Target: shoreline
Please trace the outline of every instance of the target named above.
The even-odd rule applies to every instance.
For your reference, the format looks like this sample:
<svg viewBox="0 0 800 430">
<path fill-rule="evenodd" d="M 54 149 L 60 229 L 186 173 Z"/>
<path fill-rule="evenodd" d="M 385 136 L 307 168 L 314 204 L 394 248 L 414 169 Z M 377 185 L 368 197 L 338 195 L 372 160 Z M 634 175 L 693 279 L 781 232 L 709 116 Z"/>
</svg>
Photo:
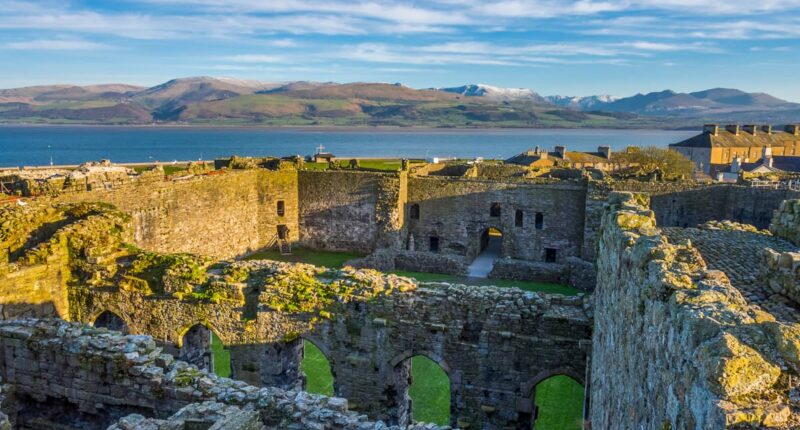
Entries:
<svg viewBox="0 0 800 430">
<path fill-rule="evenodd" d="M 541 131 L 556 132 L 561 131 L 578 132 L 582 131 L 593 132 L 673 132 L 694 131 L 695 128 L 627 128 L 597 127 L 576 127 L 572 128 L 562 127 L 430 127 L 426 126 L 416 127 L 386 126 L 282 126 L 260 125 L 202 125 L 180 124 L 54 124 L 22 123 L 18 124 L 0 123 L 0 129 L 7 128 L 87 128 L 110 129 L 175 130 L 241 130 L 282 132 L 332 132 L 355 133 L 369 132 L 376 133 L 426 133 L 433 134 L 462 133 L 471 132 L 475 133 L 496 134 L 515 132 L 526 132 Z"/>
</svg>

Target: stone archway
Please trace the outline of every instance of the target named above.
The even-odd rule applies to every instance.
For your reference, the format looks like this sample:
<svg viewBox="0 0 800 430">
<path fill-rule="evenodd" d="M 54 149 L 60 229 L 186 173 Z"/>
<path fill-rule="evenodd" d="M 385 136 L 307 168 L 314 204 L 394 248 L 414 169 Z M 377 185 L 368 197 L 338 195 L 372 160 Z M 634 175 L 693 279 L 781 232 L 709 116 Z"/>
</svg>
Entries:
<svg viewBox="0 0 800 430">
<path fill-rule="evenodd" d="M 335 385 L 335 376 L 334 369 L 330 354 L 325 352 L 321 346 L 310 339 L 302 338 L 303 347 L 302 352 L 302 359 L 300 362 L 303 378 L 303 389 L 311 393 L 333 396 L 336 394 Z"/>
<path fill-rule="evenodd" d="M 212 347 L 212 332 L 208 327 L 199 323 L 190 327 L 181 337 L 181 341 L 179 355 L 179 359 L 194 365 L 201 369 L 213 372 L 214 366 Z"/>
<path fill-rule="evenodd" d="M 488 227 L 481 233 L 478 244 L 478 254 L 468 268 L 468 276 L 476 278 L 486 278 L 493 268 L 495 260 L 502 257 L 503 253 L 503 234 L 500 229 L 493 227 Z"/>
<path fill-rule="evenodd" d="M 127 324 L 120 316 L 113 312 L 107 310 L 102 312 L 96 317 L 92 323 L 93 326 L 99 328 L 106 328 L 106 329 L 120 332 L 124 334 L 129 334 L 129 328 Z"/>
<path fill-rule="evenodd" d="M 453 417 L 453 393 L 450 367 L 442 359 L 434 354 L 422 352 L 406 352 L 392 359 L 390 364 L 393 368 L 394 379 L 390 389 L 390 403 L 393 407 L 392 418 L 393 424 L 404 425 L 417 421 L 433 422 L 440 425 L 451 425 Z"/>
<path fill-rule="evenodd" d="M 523 385 L 522 391 L 525 398 L 530 399 L 530 409 L 520 413 L 519 428 L 527 430 L 534 429 L 562 428 L 566 430 L 579 430 L 583 428 L 584 406 L 586 397 L 584 376 L 569 369 L 557 369 L 550 371 L 544 371 Z"/>
</svg>

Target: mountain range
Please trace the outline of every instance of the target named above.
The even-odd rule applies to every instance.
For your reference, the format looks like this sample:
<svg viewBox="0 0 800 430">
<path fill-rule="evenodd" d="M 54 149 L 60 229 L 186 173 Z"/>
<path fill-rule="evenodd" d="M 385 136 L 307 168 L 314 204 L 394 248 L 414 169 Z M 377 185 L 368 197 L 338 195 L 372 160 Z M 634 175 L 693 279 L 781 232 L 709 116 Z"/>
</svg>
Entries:
<svg viewBox="0 0 800 430">
<path fill-rule="evenodd" d="M 531 89 L 498 87 L 484 84 L 474 84 L 445 88 L 414 89 L 400 84 L 377 83 L 289 82 L 266 82 L 228 78 L 192 77 L 176 79 L 148 88 L 124 84 L 108 84 L 84 86 L 66 85 L 50 85 L 0 90 L 0 123 L 149 124 L 153 123 L 186 124 L 302 126 L 306 125 L 468 127 L 566 127 L 669 128 L 696 127 L 701 122 L 763 122 L 786 123 L 800 121 L 800 104 L 788 102 L 767 94 L 720 88 L 688 93 L 680 93 L 669 90 L 620 98 L 604 95 L 582 97 L 560 96 L 542 96 Z"/>
</svg>

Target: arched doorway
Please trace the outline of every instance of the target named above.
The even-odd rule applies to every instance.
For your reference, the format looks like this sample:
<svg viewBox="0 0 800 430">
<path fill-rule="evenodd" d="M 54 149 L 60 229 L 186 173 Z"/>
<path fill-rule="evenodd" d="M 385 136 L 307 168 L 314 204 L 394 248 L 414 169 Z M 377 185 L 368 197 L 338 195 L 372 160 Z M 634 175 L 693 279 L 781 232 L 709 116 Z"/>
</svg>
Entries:
<svg viewBox="0 0 800 430">
<path fill-rule="evenodd" d="M 116 331 L 120 332 L 124 334 L 129 334 L 129 329 L 127 325 L 121 317 L 114 313 L 110 311 L 105 311 L 98 315 L 93 324 L 93 326 L 99 328 L 105 328 L 109 330 Z"/>
<path fill-rule="evenodd" d="M 446 426 L 451 424 L 451 382 L 446 368 L 425 355 L 417 354 L 399 361 L 394 367 L 395 379 L 394 393 L 396 410 L 394 413 L 397 424 L 404 425 L 414 422 L 426 422 Z"/>
<path fill-rule="evenodd" d="M 312 393 L 333 396 L 335 395 L 334 384 L 334 377 L 330 361 L 319 347 L 307 339 L 303 339 L 303 357 L 301 363 L 301 368 L 303 375 L 303 387 L 305 391 Z"/>
<path fill-rule="evenodd" d="M 484 230 L 481 236 L 480 245 L 480 253 L 487 251 L 495 253 L 499 256 L 502 252 L 503 235 L 501 230 L 491 227 Z"/>
<path fill-rule="evenodd" d="M 486 278 L 493 268 L 495 260 L 502 257 L 503 245 L 503 233 L 498 229 L 493 227 L 489 227 L 482 232 L 479 243 L 478 255 L 468 268 L 468 276 L 476 278 Z"/>
<path fill-rule="evenodd" d="M 583 408 L 585 396 L 585 387 L 575 379 L 565 374 L 557 374 L 544 379 L 537 383 L 533 391 L 533 405 L 532 430 L 579 430 L 583 428 Z"/>
<path fill-rule="evenodd" d="M 179 359 L 194 365 L 201 369 L 213 372 L 220 376 L 229 377 L 231 373 L 230 360 L 230 353 L 216 334 L 203 324 L 195 324 L 186 331 L 182 338 L 182 342 L 179 355 Z"/>
<path fill-rule="evenodd" d="M 423 355 L 418 355 L 411 358 L 411 383 L 409 387 L 409 396 L 411 400 L 411 417 L 414 422 L 422 422 L 433 423 L 444 426 L 451 424 L 451 398 L 450 379 L 445 370 L 434 361 Z"/>
</svg>

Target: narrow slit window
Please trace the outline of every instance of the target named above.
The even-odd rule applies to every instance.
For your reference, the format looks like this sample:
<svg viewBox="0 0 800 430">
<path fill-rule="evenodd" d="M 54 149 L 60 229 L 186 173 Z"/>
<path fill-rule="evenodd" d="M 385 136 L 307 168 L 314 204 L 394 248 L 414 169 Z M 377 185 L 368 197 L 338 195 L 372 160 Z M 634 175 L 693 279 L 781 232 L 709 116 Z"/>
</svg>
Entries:
<svg viewBox="0 0 800 430">
<path fill-rule="evenodd" d="M 277 203 L 277 215 L 282 217 L 283 216 L 285 215 L 285 202 L 282 200 L 278 200 Z"/>
<path fill-rule="evenodd" d="M 543 214 L 538 212 L 537 212 L 535 216 L 535 229 L 539 230 L 543 229 Z"/>
<path fill-rule="evenodd" d="M 516 210 L 515 215 L 515 226 L 518 227 L 523 227 L 524 223 L 524 214 L 522 210 Z"/>
</svg>

